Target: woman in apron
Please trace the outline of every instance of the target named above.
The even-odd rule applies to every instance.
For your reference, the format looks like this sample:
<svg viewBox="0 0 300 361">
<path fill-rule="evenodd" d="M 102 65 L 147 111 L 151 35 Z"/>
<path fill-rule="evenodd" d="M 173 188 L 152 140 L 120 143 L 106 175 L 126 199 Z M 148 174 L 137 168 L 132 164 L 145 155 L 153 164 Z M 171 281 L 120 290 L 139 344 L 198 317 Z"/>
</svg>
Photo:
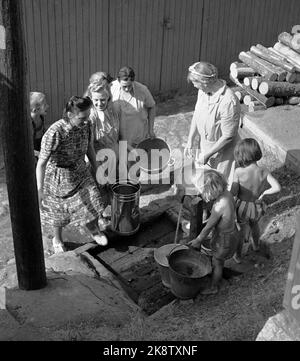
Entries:
<svg viewBox="0 0 300 361">
<path fill-rule="evenodd" d="M 146 86 L 136 81 L 135 80 L 135 74 L 132 68 L 128 67 L 122 67 L 119 72 L 116 80 L 112 82 L 111 90 L 113 102 L 116 102 L 121 111 L 120 130 L 120 140 L 127 141 L 127 149 L 130 151 L 137 146 L 140 142 L 149 137 L 155 137 L 154 130 L 153 132 L 155 113 L 155 102 L 150 92 Z M 121 162 L 119 166 L 120 173 L 125 177 L 125 171 L 127 174 L 127 166 Z M 128 168 L 131 163 L 128 161 Z"/>
<path fill-rule="evenodd" d="M 194 87 L 198 89 L 198 97 L 194 114 L 192 120 L 187 144 L 185 148 L 184 155 L 188 157 L 192 156 L 192 146 L 194 138 L 198 132 L 200 139 L 199 149 L 196 152 L 196 164 L 201 165 L 207 165 L 223 174 L 228 183 L 230 189 L 234 170 L 234 158 L 233 151 L 239 137 L 238 132 L 240 117 L 240 105 L 238 100 L 232 91 L 226 84 L 224 80 L 218 79 L 218 75 L 217 68 L 211 64 L 204 62 L 198 62 L 189 67 L 188 80 L 192 82 Z"/>
</svg>

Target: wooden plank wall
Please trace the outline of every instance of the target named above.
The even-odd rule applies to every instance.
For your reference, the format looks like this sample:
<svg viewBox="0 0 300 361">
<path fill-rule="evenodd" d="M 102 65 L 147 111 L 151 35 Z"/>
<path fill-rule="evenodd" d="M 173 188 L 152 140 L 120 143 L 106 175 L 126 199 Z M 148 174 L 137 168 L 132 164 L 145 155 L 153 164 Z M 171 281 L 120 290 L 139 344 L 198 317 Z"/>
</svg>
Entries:
<svg viewBox="0 0 300 361">
<path fill-rule="evenodd" d="M 204 0 L 204 12 L 200 58 L 213 63 L 218 67 L 220 76 L 227 79 L 229 70 L 230 63 L 237 60 L 239 52 L 249 50 L 250 47 L 259 43 L 268 47 L 274 45 L 277 40 L 279 33 L 285 31 L 289 32 L 294 24 L 300 24 L 300 1 L 296 0 Z"/>
<path fill-rule="evenodd" d="M 147 84 L 153 93 L 166 93 L 180 89 L 185 91 L 188 85 L 186 81 L 187 69 L 190 64 L 200 59 L 214 63 L 218 68 L 221 77 L 228 79 L 229 64 L 238 59 L 238 53 L 243 50 L 248 50 L 251 45 L 259 43 L 269 47 L 276 42 L 278 34 L 283 31 L 289 31 L 293 25 L 299 23 L 300 15 L 300 0 L 294 0 L 21 0 L 23 5 L 28 63 L 28 76 L 30 89 L 47 93 L 50 109 L 47 121 L 51 123 L 60 117 L 65 103 L 71 95 L 84 93 L 90 74 L 102 70 L 107 71 L 114 76 L 122 65 L 131 65 L 137 74 L 137 80 Z"/>
</svg>

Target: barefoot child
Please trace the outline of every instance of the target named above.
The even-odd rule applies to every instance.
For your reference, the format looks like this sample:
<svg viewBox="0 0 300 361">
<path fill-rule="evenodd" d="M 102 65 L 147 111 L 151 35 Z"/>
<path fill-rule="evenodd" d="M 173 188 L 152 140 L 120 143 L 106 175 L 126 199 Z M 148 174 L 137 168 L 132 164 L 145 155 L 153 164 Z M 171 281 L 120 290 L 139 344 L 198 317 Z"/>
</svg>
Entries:
<svg viewBox="0 0 300 361">
<path fill-rule="evenodd" d="M 212 237 L 210 242 L 210 246 L 212 251 L 213 272 L 212 279 L 212 283 L 210 288 L 203 291 L 202 294 L 213 294 L 218 292 L 219 284 L 222 278 L 222 274 L 225 260 L 231 258 L 235 252 L 239 241 L 239 233 L 236 226 L 235 217 L 235 210 L 234 199 L 232 195 L 227 189 L 227 183 L 222 174 L 213 169 L 209 170 L 205 170 L 203 177 L 198 177 L 195 184 L 205 202 L 213 202 L 211 214 L 207 221 L 206 225 L 202 230 L 198 237 L 187 244 L 195 248 L 199 248 L 212 230 Z"/>
<path fill-rule="evenodd" d="M 234 150 L 234 155 L 237 166 L 234 176 L 231 192 L 236 198 L 237 220 L 240 224 L 242 233 L 236 254 L 234 255 L 234 259 L 237 263 L 241 263 L 241 256 L 243 244 L 247 233 L 247 229 L 251 228 L 253 241 L 253 248 L 256 252 L 259 248 L 259 241 L 260 233 L 258 223 L 259 220 L 264 213 L 266 207 L 263 201 L 265 195 L 273 194 L 279 192 L 281 188 L 279 183 L 271 174 L 268 170 L 257 165 L 257 163 L 262 157 L 261 149 L 257 141 L 251 138 L 247 138 L 239 141 Z"/>
<path fill-rule="evenodd" d="M 30 92 L 30 111 L 33 131 L 33 135 L 34 153 L 37 162 L 40 150 L 42 138 L 45 132 L 44 118 L 47 113 L 48 106 L 45 94 L 38 92 Z"/>
<path fill-rule="evenodd" d="M 54 252 L 60 252 L 64 251 L 62 235 L 62 228 L 70 223 L 86 226 L 91 232 L 95 241 L 102 246 L 107 245 L 107 238 L 98 228 L 98 217 L 102 215 L 103 209 L 103 203 L 95 181 L 96 165 L 95 154 L 91 139 L 91 132 L 89 118 L 92 101 L 88 98 L 72 96 L 66 105 L 63 118 L 52 124 L 43 137 L 40 154 L 36 170 L 37 183 L 42 222 L 51 224 L 54 228 L 55 234 L 53 241 Z M 86 154 L 89 159 L 94 175 L 91 174 L 84 159 Z"/>
</svg>

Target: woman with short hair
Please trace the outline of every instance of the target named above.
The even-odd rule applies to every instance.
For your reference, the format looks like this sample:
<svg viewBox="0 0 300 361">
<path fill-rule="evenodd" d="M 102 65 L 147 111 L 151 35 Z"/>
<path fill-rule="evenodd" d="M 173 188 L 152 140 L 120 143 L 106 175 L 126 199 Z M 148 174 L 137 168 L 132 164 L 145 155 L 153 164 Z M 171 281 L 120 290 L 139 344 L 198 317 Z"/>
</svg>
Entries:
<svg viewBox="0 0 300 361">
<path fill-rule="evenodd" d="M 155 113 L 155 102 L 150 92 L 146 86 L 140 83 L 135 80 L 135 74 L 133 69 L 127 66 L 120 69 L 117 76 L 117 80 L 113 81 L 111 85 L 112 99 L 119 104 L 121 111 L 120 134 L 122 140 L 126 140 L 130 146 L 134 147 L 148 137 L 154 137 L 154 130 L 153 132 Z"/>
</svg>

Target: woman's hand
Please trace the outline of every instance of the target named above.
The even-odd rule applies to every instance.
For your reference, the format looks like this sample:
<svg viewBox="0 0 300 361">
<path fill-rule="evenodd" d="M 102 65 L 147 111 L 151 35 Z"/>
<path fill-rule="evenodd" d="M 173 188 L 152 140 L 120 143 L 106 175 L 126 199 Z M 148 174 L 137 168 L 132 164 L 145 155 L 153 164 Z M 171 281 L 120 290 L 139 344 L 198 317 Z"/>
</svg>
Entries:
<svg viewBox="0 0 300 361">
<path fill-rule="evenodd" d="M 199 165 L 203 165 L 207 164 L 207 163 L 209 159 L 209 158 L 206 154 L 202 153 L 201 153 L 197 156 L 196 163 Z"/>
</svg>

